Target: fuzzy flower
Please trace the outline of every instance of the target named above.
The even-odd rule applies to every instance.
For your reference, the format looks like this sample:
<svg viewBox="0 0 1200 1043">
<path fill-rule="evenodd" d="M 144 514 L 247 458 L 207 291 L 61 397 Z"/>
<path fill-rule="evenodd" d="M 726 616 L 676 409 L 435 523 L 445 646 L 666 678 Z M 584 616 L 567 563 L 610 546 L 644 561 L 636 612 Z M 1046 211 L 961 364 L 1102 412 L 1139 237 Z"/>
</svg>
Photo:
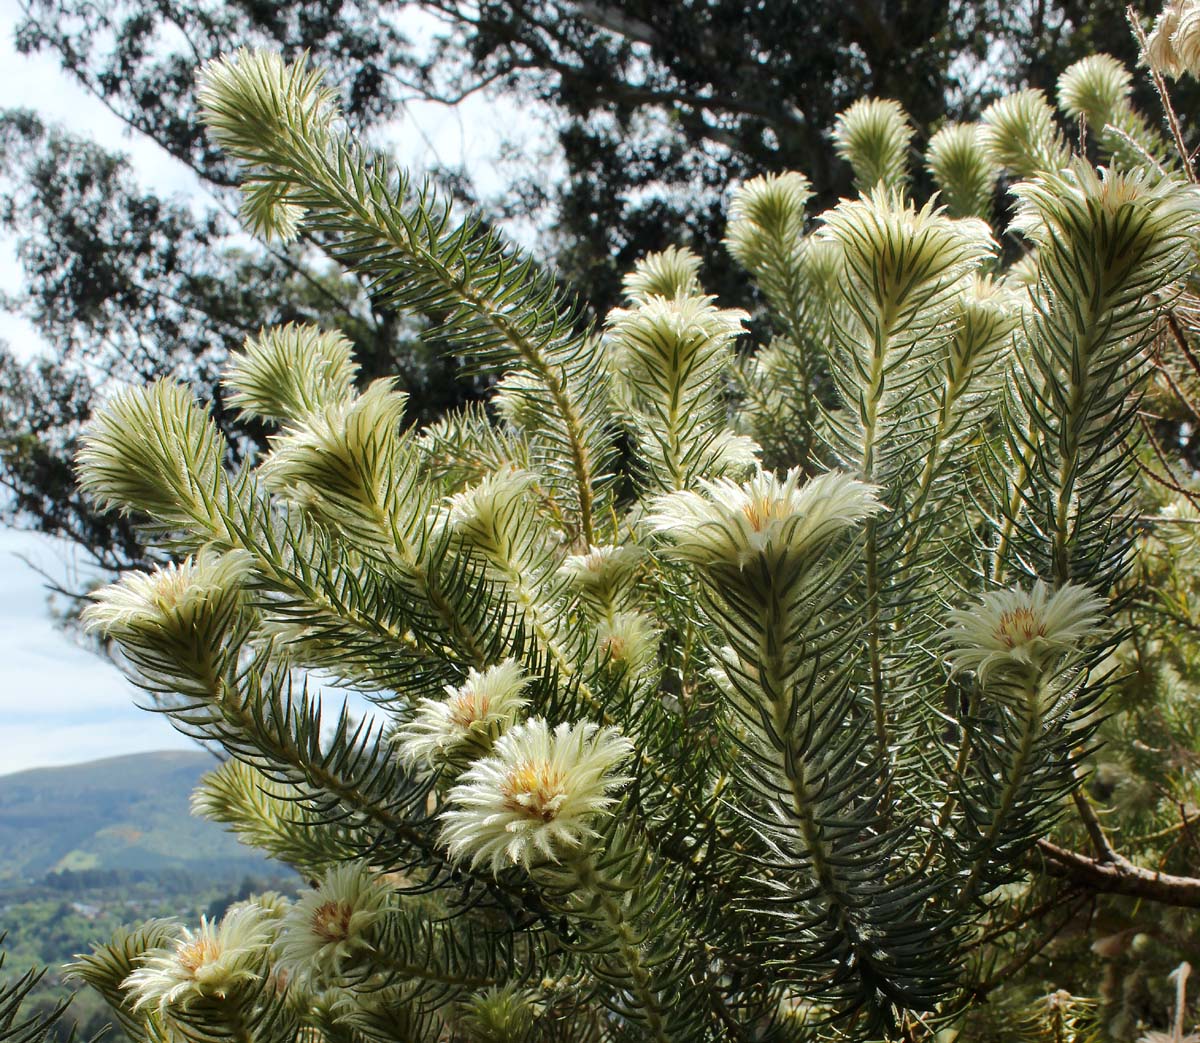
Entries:
<svg viewBox="0 0 1200 1043">
<path fill-rule="evenodd" d="M 523 549 L 521 517 L 528 504 L 530 487 L 537 481 L 534 474 L 514 466 L 509 466 L 487 476 L 471 487 L 448 497 L 436 520 L 435 525 L 451 532 L 459 539 L 482 552 L 495 563 L 514 564 Z"/>
<path fill-rule="evenodd" d="M 540 1006 L 532 992 L 510 983 L 503 986 L 493 986 L 472 996 L 461 1004 L 461 1021 L 473 1043 L 504 1043 L 525 1038 L 532 1028 Z"/>
<path fill-rule="evenodd" d="M 295 187 L 270 167 L 270 148 L 279 138 L 304 133 L 310 138 L 327 133 L 338 112 L 334 93 L 322 85 L 322 71 L 308 67 L 306 55 L 288 65 L 277 52 L 240 50 L 233 57 L 223 57 L 205 63 L 198 76 L 197 93 L 202 118 L 215 144 L 244 166 L 242 216 L 254 234 L 285 242 L 295 237 L 307 210 L 295 200 Z"/>
<path fill-rule="evenodd" d="M 207 695 L 216 666 L 224 653 L 228 636 L 244 606 L 243 583 L 250 570 L 250 555 L 238 550 L 221 555 L 206 550 L 181 562 L 146 573 L 132 573 L 91 595 L 92 603 L 81 616 L 85 631 L 100 633 L 118 643 L 131 662 L 154 687 Z"/>
<path fill-rule="evenodd" d="M 401 759 L 411 766 L 425 765 L 434 770 L 448 764 L 460 768 L 491 751 L 497 738 L 512 725 L 528 702 L 523 693 L 529 682 L 520 664 L 510 658 L 483 671 L 469 670 L 466 681 L 460 687 L 446 685 L 447 697 L 442 700 L 422 699 L 412 720 L 398 729 L 394 737 Z"/>
<path fill-rule="evenodd" d="M 286 182 L 269 179 L 258 179 L 250 177 L 245 179 L 241 185 L 242 200 L 239 209 L 239 215 L 250 234 L 270 242 L 288 243 L 298 237 L 301 225 L 307 214 L 306 208 L 293 201 Z"/>
<path fill-rule="evenodd" d="M 542 861 L 554 862 L 580 849 L 587 840 L 598 835 L 592 826 L 616 801 L 609 793 L 629 780 L 616 769 L 632 752 L 632 744 L 616 730 L 589 723 L 561 724 L 553 729 L 539 717 L 513 728 L 499 739 L 492 755 L 475 763 L 449 793 L 449 802 L 456 806 L 443 814 L 442 840 L 455 860 L 468 862 L 474 867 L 487 864 L 495 874 L 508 866 L 520 864 L 528 868 Z"/>
<path fill-rule="evenodd" d="M 338 114 L 335 93 L 322 84 L 323 70 L 308 66 L 306 56 L 287 64 L 277 52 L 242 48 L 234 54 L 209 61 L 202 66 L 197 77 L 197 95 L 201 116 L 215 142 L 234 158 L 250 165 L 258 164 L 263 158 L 264 143 L 286 128 L 304 127 L 311 132 L 328 127 Z"/>
<path fill-rule="evenodd" d="M 147 514 L 157 523 L 172 528 L 192 529 L 200 526 L 223 534 L 223 525 L 214 508 L 226 479 L 222 463 L 228 446 L 206 410 L 199 405 L 189 387 L 167 378 L 143 386 L 126 389 L 110 399 L 87 426 L 76 459 L 80 488 L 102 507 Z"/>
<path fill-rule="evenodd" d="M 620 671 L 637 675 L 651 666 L 657 657 L 659 645 L 659 634 L 647 616 L 638 612 L 616 612 L 611 619 L 601 621 L 597 629 L 597 650 L 614 668 Z"/>
<path fill-rule="evenodd" d="M 392 889 L 362 861 L 355 861 L 338 865 L 326 871 L 317 887 L 306 892 L 291 905 L 283 919 L 276 949 L 278 966 L 291 978 L 302 981 L 325 980 L 339 977 L 346 962 L 357 954 L 373 949 L 369 936 L 372 927 L 387 913 Z"/>
<path fill-rule="evenodd" d="M 1182 74 L 1182 66 L 1174 48 L 1172 38 L 1178 26 L 1180 12 L 1178 3 L 1167 3 L 1157 17 L 1152 30 L 1148 37 L 1144 59 L 1150 68 L 1164 75 L 1176 78 Z"/>
<path fill-rule="evenodd" d="M 997 351 L 1020 322 L 1019 302 L 1009 288 L 987 276 L 972 276 L 953 306 L 954 331 L 949 344 L 947 377 L 952 387 L 957 388 L 971 378 L 975 371 L 993 360 Z"/>
<path fill-rule="evenodd" d="M 897 191 L 878 187 L 857 200 L 844 200 L 822 216 L 823 225 L 817 236 L 835 241 L 842 247 L 844 260 L 856 297 L 867 297 L 877 309 L 897 312 L 897 328 L 902 328 L 922 314 L 929 312 L 960 278 L 974 270 L 997 248 L 985 223 L 978 220 L 950 218 L 930 203 L 919 209 Z"/>
<path fill-rule="evenodd" d="M 1200 0 L 1183 0 L 1179 7 L 1178 23 L 1172 36 L 1172 45 L 1182 69 L 1195 77 L 1200 77 Z"/>
<path fill-rule="evenodd" d="M 947 636 L 953 672 L 974 671 L 984 684 L 994 673 L 1006 678 L 1023 677 L 1036 681 L 1080 649 L 1099 630 L 1107 604 L 1086 588 L 1068 583 L 1054 593 L 1039 579 L 1030 590 L 1017 588 L 984 594 L 973 607 L 951 612 L 948 618 L 953 625 Z"/>
<path fill-rule="evenodd" d="M 240 601 L 241 585 L 250 568 L 250 556 L 242 550 L 220 555 L 208 550 L 147 573 L 128 573 L 118 582 L 91 594 L 92 603 L 81 615 L 85 629 L 119 641 L 162 634 L 182 635 L 192 631 L 210 631 L 215 621 L 226 618 Z"/>
<path fill-rule="evenodd" d="M 622 280 L 622 289 L 630 302 L 639 303 L 653 296 L 670 298 L 695 296 L 700 290 L 697 275 L 701 262 L 699 257 L 686 248 L 671 246 L 660 252 L 650 253 L 635 263 L 634 271 L 625 275 Z"/>
<path fill-rule="evenodd" d="M 635 572 L 644 555 L 642 549 L 635 544 L 619 545 L 591 545 L 586 553 L 566 556 L 558 572 L 586 603 L 602 611 L 626 601 Z"/>
<path fill-rule="evenodd" d="M 377 509 L 390 471 L 387 450 L 394 445 L 408 396 L 393 389 L 391 380 L 375 380 L 360 396 L 334 400 L 323 408 L 307 414 L 271 440 L 271 452 L 258 469 L 266 485 L 311 503 Z"/>
<path fill-rule="evenodd" d="M 224 369 L 221 382 L 227 393 L 227 405 L 238 409 L 243 417 L 257 417 L 277 421 L 295 420 L 351 398 L 358 367 L 354 361 L 350 342 L 338 331 L 327 331 L 313 325 L 289 323 L 284 326 L 261 330 L 257 337 L 246 337 L 242 351 L 231 356 Z"/>
<path fill-rule="evenodd" d="M 660 397 L 681 386 L 704 385 L 709 378 L 710 365 L 728 361 L 729 348 L 735 338 L 743 334 L 749 315 L 741 310 L 715 308 L 710 297 L 649 297 L 633 308 L 612 310 L 607 319 L 608 334 L 612 348 L 611 367 L 626 383 L 650 396 Z"/>
<path fill-rule="evenodd" d="M 1057 86 L 1060 108 L 1073 119 L 1083 116 L 1096 134 L 1113 120 L 1119 108 L 1124 105 L 1131 91 L 1132 76 L 1120 61 L 1107 54 L 1096 54 L 1084 58 L 1069 67 L 1060 75 Z"/>
<path fill-rule="evenodd" d="M 980 140 L 994 161 L 1019 177 L 1027 177 L 1041 171 L 1052 171 L 1061 168 L 1067 159 L 1052 109 L 1043 92 L 1037 89 L 1026 89 L 1005 96 L 992 103 L 984 112 L 981 121 Z"/>
<path fill-rule="evenodd" d="M 810 182 L 803 174 L 791 171 L 753 178 L 736 189 L 731 200 L 725 244 L 738 263 L 753 274 L 782 257 L 798 255 L 803 245 L 806 205 L 812 193 Z"/>
<path fill-rule="evenodd" d="M 983 144 L 978 124 L 951 123 L 943 127 L 930 139 L 926 153 L 926 163 L 938 187 L 949 212 L 956 217 L 986 217 L 990 211 L 998 170 L 997 165 Z"/>
<path fill-rule="evenodd" d="M 852 165 L 858 187 L 865 191 L 881 184 L 887 188 L 900 188 L 906 179 L 908 164 L 908 150 L 914 131 L 908 116 L 898 102 L 888 99 L 861 98 L 838 116 L 834 126 L 833 137 L 837 154 Z"/>
<path fill-rule="evenodd" d="M 262 978 L 270 936 L 267 922 L 261 911 L 248 905 L 229 911 L 219 923 L 202 918 L 198 931 L 184 928 L 174 946 L 151 950 L 140 958 L 142 965 L 125 979 L 121 986 L 132 993 L 135 1009 L 154 1007 L 165 1014 L 171 1006 L 184 1011 L 199 1001 L 225 998 L 242 986 Z"/>
<path fill-rule="evenodd" d="M 1043 260 L 1060 252 L 1074 251 L 1101 262 L 1102 279 L 1114 286 L 1145 279 L 1152 273 L 1158 286 L 1181 274 L 1190 263 L 1192 238 L 1200 225 L 1200 190 L 1168 177 L 1148 177 L 1145 171 L 1121 172 L 1097 171 L 1082 160 L 1056 173 L 1046 173 L 1012 187 L 1019 203 L 1011 226 L 1043 249 Z"/>
<path fill-rule="evenodd" d="M 674 492 L 658 498 L 648 521 L 653 530 L 671 540 L 675 557 L 703 567 L 726 566 L 740 569 L 759 555 L 776 564 L 786 556 L 800 558 L 818 552 L 843 531 L 882 510 L 873 487 L 840 472 L 830 472 L 801 485 L 801 472 L 799 468 L 789 471 L 782 481 L 769 472 L 761 472 L 742 484 L 726 479 L 700 482 L 703 494 L 691 491 Z"/>
</svg>

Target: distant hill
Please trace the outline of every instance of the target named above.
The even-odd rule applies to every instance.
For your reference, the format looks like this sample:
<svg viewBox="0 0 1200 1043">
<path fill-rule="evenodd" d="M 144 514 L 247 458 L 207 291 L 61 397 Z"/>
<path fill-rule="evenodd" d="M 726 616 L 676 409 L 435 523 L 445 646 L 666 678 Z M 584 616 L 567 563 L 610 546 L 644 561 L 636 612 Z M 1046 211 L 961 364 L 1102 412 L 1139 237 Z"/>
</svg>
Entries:
<svg viewBox="0 0 1200 1043">
<path fill-rule="evenodd" d="M 167 751 L 114 757 L 71 766 L 29 770 L 0 777 L 0 882 L 41 877 L 46 871 L 95 869 L 182 870 L 219 879 L 269 872 L 272 864 L 216 824 L 189 815 L 189 796 L 203 774 L 216 766 L 212 757 L 200 751 Z"/>
</svg>

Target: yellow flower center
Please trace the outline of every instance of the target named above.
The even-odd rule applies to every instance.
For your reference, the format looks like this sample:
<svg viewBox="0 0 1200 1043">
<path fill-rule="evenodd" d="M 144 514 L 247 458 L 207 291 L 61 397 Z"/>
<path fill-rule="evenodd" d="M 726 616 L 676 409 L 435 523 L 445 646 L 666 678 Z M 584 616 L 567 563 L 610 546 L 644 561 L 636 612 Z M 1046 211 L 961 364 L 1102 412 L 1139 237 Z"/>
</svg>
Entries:
<svg viewBox="0 0 1200 1043">
<path fill-rule="evenodd" d="M 1022 607 L 1001 613 L 996 636 L 999 642 L 1007 648 L 1011 649 L 1018 645 L 1027 643 L 1038 637 L 1045 637 L 1046 630 L 1045 625 L 1031 609 Z"/>
<path fill-rule="evenodd" d="M 627 658 L 628 651 L 627 642 L 622 636 L 613 634 L 609 636 L 603 641 L 602 646 L 603 651 L 615 661 L 620 661 Z"/>
<path fill-rule="evenodd" d="M 327 901 L 315 910 L 311 919 L 312 930 L 323 942 L 329 944 L 344 941 L 350 937 L 350 923 L 353 910 L 346 902 Z"/>
<path fill-rule="evenodd" d="M 463 729 L 468 729 L 471 725 L 487 716 L 490 702 L 489 697 L 485 694 L 480 694 L 470 691 L 456 693 L 449 701 L 450 719 L 457 726 Z"/>
<path fill-rule="evenodd" d="M 177 950 L 177 958 L 180 965 L 189 976 L 195 977 L 202 967 L 217 960 L 220 954 L 220 947 L 215 939 L 204 935 L 200 935 L 180 945 Z"/>
<path fill-rule="evenodd" d="M 756 532 L 760 532 L 769 525 L 779 513 L 779 505 L 773 500 L 761 496 L 749 499 L 742 507 L 742 512 L 752 529 Z"/>
<path fill-rule="evenodd" d="M 524 760 L 509 770 L 500 787 L 506 809 L 525 816 L 549 822 L 555 818 L 567 794 L 565 773 L 559 768 L 544 760 Z"/>
</svg>

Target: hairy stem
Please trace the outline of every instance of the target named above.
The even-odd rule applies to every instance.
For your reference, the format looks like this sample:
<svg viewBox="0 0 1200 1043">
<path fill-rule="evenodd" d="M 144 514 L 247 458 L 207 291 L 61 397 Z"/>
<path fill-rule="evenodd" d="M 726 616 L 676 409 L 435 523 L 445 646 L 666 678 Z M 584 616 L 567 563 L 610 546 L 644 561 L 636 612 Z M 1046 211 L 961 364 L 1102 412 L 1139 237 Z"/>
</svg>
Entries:
<svg viewBox="0 0 1200 1043">
<path fill-rule="evenodd" d="M 1024 715 L 1016 753 L 1013 759 L 1008 777 L 1005 781 L 989 827 L 977 846 L 978 851 L 971 870 L 958 899 L 957 908 L 961 910 L 973 900 L 984 872 L 993 854 L 993 848 L 1002 831 L 1025 782 L 1026 772 L 1043 728 L 1043 712 L 1038 684 L 1030 684 L 1024 692 Z"/>
<path fill-rule="evenodd" d="M 581 888 L 595 899 L 606 931 L 628 976 L 629 988 L 644 1018 L 646 1028 L 651 1038 L 658 1043 L 672 1043 L 665 1021 L 666 1010 L 655 990 L 651 968 L 645 963 L 636 931 L 628 919 L 622 906 L 613 896 L 612 888 L 601 878 L 589 853 L 585 852 L 570 860 L 570 866 Z"/>
</svg>

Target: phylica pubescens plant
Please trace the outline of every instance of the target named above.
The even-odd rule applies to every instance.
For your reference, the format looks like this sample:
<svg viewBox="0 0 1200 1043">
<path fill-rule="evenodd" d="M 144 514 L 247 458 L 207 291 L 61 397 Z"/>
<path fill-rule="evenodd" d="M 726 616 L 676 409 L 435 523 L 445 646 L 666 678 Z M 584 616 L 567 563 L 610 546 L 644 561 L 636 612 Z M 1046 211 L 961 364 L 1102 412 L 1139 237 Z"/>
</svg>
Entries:
<svg viewBox="0 0 1200 1043">
<path fill-rule="evenodd" d="M 1072 155 L 1048 100 L 1033 90 L 996 102 L 977 125 L 944 127 L 930 139 L 926 162 L 942 194 L 921 206 L 909 195 L 912 125 L 895 102 L 860 101 L 837 121 L 835 147 L 854 167 L 861 195 L 809 216 L 807 179 L 795 172 L 756 178 L 733 191 L 727 246 L 761 290 L 775 334 L 758 349 L 746 344 L 746 312 L 721 307 L 702 290 L 698 258 L 677 247 L 645 259 L 626 280 L 627 304 L 594 329 L 551 277 L 520 252 L 351 140 L 318 71 L 268 53 L 242 53 L 203 69 L 200 100 L 213 139 L 244 167 L 247 220 L 266 236 L 320 235 L 392 305 L 436 314 L 463 358 L 500 376 L 489 409 L 467 408 L 422 431 L 403 427 L 405 396 L 385 380 L 357 387 L 351 346 L 339 333 L 292 325 L 261 332 L 226 367 L 229 403 L 277 426 L 267 453 L 234 473 L 206 409 L 169 381 L 120 392 L 90 427 L 79 460 L 82 487 L 100 503 L 139 515 L 183 561 L 103 590 L 88 614 L 180 729 L 230 751 L 196 796 L 196 809 L 299 870 L 314 884 L 296 903 L 269 896 L 192 930 L 159 921 L 124 934 L 77 964 L 136 1040 L 673 1040 L 921 1037 L 970 1002 L 976 947 L 1033 845 L 1062 813 L 1104 697 L 1111 594 L 1131 559 L 1131 441 L 1149 331 L 1191 263 L 1200 199 L 1128 100 L 1129 74 L 1101 55 L 1066 72 L 1059 96 L 1066 117 L 1091 121 L 1109 170 Z M 302 681 L 308 670 L 331 675 L 375 700 L 373 719 L 326 718 Z M 1006 269 L 990 219 L 1001 172 L 1008 173 L 1026 253 Z"/>
</svg>

